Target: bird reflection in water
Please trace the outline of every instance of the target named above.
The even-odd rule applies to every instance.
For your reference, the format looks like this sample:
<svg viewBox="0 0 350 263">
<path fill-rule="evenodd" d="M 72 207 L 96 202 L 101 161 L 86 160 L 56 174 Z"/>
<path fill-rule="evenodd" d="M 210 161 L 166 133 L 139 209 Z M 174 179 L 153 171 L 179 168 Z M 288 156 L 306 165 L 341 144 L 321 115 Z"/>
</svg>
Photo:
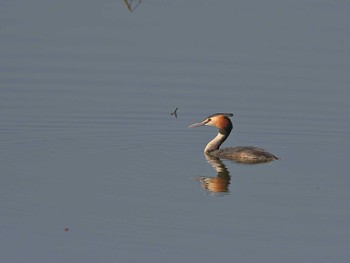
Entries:
<svg viewBox="0 0 350 263">
<path fill-rule="evenodd" d="M 221 194 L 228 193 L 229 191 L 229 186 L 231 178 L 230 174 L 228 170 L 224 164 L 219 158 L 206 154 L 205 155 L 205 156 L 208 162 L 214 169 L 217 173 L 216 177 L 200 177 L 195 179 L 195 180 L 200 182 L 202 187 L 203 188 L 209 192 L 213 194 Z"/>
</svg>

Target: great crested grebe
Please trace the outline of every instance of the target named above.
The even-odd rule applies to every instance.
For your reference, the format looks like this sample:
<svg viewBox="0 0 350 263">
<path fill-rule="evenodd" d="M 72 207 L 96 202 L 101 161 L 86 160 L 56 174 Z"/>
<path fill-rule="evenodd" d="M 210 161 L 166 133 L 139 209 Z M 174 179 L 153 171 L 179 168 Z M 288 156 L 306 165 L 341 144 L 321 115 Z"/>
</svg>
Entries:
<svg viewBox="0 0 350 263">
<path fill-rule="evenodd" d="M 234 115 L 231 113 L 216 113 L 206 118 L 202 121 L 198 123 L 194 123 L 188 127 L 191 128 L 202 126 L 212 126 L 217 127 L 219 131 L 216 137 L 208 143 L 204 150 L 205 153 L 219 158 L 229 159 L 236 162 L 252 164 L 257 163 L 264 163 L 279 159 L 276 156 L 270 153 L 263 149 L 251 146 L 243 146 L 231 147 L 220 149 L 219 148 L 223 142 L 227 139 L 233 127 L 230 118 Z"/>
</svg>

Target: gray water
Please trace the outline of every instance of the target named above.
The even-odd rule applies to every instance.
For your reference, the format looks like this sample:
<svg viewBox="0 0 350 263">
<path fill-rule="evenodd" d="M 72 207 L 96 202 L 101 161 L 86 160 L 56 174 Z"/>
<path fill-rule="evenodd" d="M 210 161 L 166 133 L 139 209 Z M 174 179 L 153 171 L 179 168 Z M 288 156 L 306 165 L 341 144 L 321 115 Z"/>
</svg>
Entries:
<svg viewBox="0 0 350 263">
<path fill-rule="evenodd" d="M 350 33 L 350 2 L 345 0 L 261 1 L 176 1 L 144 0 L 134 12 L 129 12 L 124 1 L 42 1 L 4 0 L 0 5 L 0 262 L 292 262 L 346 262 L 350 257 L 349 163 L 350 129 Z M 235 164 L 229 161 L 214 162 L 205 158 L 202 148 L 217 133 L 214 128 L 187 129 L 190 124 L 216 112 L 233 112 L 234 131 L 224 145 L 252 145 L 265 148 L 282 159 L 268 164 L 250 165 Z M 226 189 L 211 188 L 200 182 L 204 177 L 209 182 L 226 177 Z M 170 115 L 177 108 L 178 116 Z"/>
</svg>

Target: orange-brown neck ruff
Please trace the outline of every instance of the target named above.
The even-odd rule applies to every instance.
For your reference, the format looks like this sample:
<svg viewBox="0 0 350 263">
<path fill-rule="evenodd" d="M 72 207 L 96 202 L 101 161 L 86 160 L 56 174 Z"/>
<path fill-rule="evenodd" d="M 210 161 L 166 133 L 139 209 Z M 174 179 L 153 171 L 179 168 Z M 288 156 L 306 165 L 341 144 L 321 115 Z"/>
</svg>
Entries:
<svg viewBox="0 0 350 263">
<path fill-rule="evenodd" d="M 231 131 L 233 126 L 231 121 L 228 117 L 221 115 L 216 116 L 211 118 L 212 125 L 218 128 L 220 133 L 223 134 L 227 134 L 227 138 Z"/>
</svg>

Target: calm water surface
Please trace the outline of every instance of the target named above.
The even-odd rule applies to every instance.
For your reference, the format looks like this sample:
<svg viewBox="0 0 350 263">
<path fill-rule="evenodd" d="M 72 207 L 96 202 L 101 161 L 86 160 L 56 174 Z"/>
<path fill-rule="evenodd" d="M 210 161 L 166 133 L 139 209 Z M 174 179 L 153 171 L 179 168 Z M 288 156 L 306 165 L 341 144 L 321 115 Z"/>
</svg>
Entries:
<svg viewBox="0 0 350 263">
<path fill-rule="evenodd" d="M 350 5 L 349 1 L 222 1 L 145 1 L 131 14 L 122 1 L 14 1 L 2 1 L 0 5 L 0 202 L 0 262 L 213 262 L 345 262 L 350 256 L 350 230 L 348 149 L 350 145 L 350 88 L 350 37 L 348 33 Z M 273 163 L 258 165 L 241 165 L 226 161 L 206 159 L 203 153 L 204 145 L 217 133 L 214 128 L 187 129 L 188 125 L 216 112 L 233 112 L 234 131 L 225 145 L 252 145 L 266 148 L 282 159 Z M 178 118 L 169 114 L 178 106 Z"/>
</svg>

